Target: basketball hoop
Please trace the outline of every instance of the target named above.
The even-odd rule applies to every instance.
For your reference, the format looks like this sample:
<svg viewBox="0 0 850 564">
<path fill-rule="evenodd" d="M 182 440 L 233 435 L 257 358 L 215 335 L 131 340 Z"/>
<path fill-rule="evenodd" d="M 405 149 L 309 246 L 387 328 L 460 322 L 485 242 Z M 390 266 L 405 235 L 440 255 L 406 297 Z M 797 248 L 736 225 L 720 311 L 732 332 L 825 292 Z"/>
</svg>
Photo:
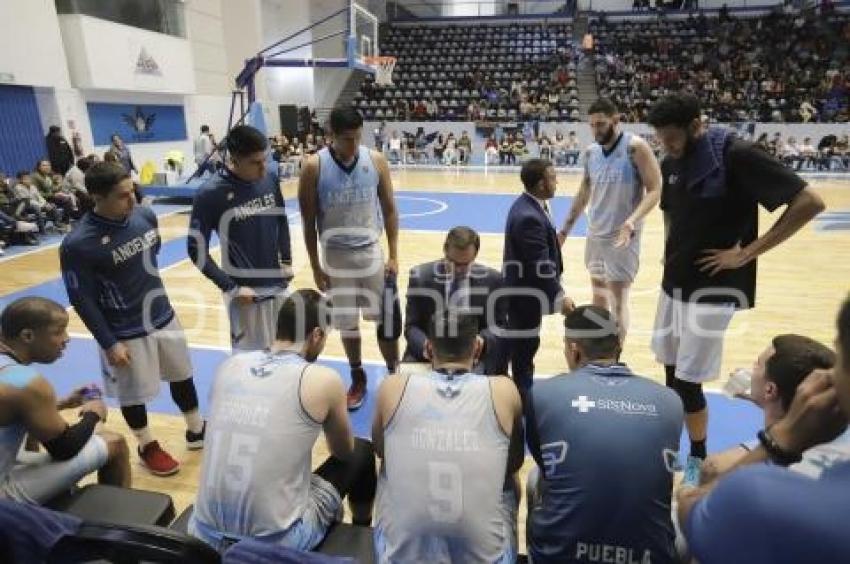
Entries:
<svg viewBox="0 0 850 564">
<path fill-rule="evenodd" d="M 374 69 L 375 73 L 375 83 L 379 85 L 393 85 L 392 77 L 393 71 L 397 61 L 397 57 L 387 56 L 368 56 L 364 58 L 364 63 Z"/>
</svg>

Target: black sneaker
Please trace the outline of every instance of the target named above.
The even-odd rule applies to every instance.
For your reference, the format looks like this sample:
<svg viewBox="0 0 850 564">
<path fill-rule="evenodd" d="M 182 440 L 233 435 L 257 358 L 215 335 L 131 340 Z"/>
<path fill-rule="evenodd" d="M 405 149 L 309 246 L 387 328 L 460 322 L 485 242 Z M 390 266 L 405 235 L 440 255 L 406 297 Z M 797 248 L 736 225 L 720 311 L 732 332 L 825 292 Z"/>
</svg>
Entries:
<svg viewBox="0 0 850 564">
<path fill-rule="evenodd" d="M 185 435 L 187 443 L 187 448 L 190 450 L 198 450 L 203 449 L 204 445 L 204 440 L 206 425 L 206 420 L 203 425 L 202 430 L 198 433 L 194 433 L 187 429 Z"/>
</svg>

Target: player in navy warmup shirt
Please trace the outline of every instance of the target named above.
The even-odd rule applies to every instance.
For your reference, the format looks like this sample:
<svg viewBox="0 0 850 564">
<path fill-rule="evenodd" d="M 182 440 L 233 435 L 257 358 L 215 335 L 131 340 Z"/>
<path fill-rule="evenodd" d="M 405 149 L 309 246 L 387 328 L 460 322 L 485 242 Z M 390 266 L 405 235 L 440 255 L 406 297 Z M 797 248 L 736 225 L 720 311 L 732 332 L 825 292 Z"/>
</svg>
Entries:
<svg viewBox="0 0 850 564">
<path fill-rule="evenodd" d="M 146 404 L 158 397 L 160 378 L 169 382 L 172 396 L 187 421 L 186 439 L 190 449 L 203 448 L 204 423 L 199 414 L 186 338 L 167 296 L 160 277 L 156 258 L 161 245 L 156 215 L 147 207 L 136 207 L 133 184 L 127 172 L 119 164 L 103 162 L 92 166 L 85 175 L 86 187 L 96 206 L 82 218 L 75 230 L 64 239 L 60 247 L 60 259 L 64 282 L 71 302 L 100 347 L 105 389 L 108 396 L 118 398 L 124 417 L 139 442 L 139 454 L 146 467 L 155 475 L 169 475 L 179 471 L 179 464 L 153 438 L 147 424 Z"/>
<path fill-rule="evenodd" d="M 285 297 L 288 280 L 292 277 L 289 227 L 277 174 L 266 171 L 267 140 L 257 129 L 245 125 L 232 128 L 226 139 L 229 160 L 226 165 L 204 183 L 195 196 L 191 219 L 191 231 L 188 240 L 188 253 L 198 268 L 224 293 L 230 319 L 232 348 L 242 350 L 262 350 L 268 348 L 274 340 L 277 313 Z M 210 255 L 210 238 L 214 230 L 222 242 L 222 265 L 217 264 Z"/>
</svg>

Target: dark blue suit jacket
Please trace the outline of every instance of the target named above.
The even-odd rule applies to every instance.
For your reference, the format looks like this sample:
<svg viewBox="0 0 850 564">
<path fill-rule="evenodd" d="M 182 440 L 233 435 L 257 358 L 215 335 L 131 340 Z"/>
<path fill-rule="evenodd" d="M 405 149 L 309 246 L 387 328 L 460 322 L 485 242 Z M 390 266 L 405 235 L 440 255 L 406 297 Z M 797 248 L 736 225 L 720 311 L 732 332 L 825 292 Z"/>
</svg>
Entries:
<svg viewBox="0 0 850 564">
<path fill-rule="evenodd" d="M 428 337 L 431 321 L 439 304 L 443 307 L 447 304 L 435 300 L 429 291 L 446 299 L 446 276 L 444 262 L 439 260 L 419 265 L 411 269 L 407 294 L 404 332 L 407 342 L 407 348 L 404 356 L 422 360 L 424 347 Z M 488 308 L 488 302 L 502 286 L 502 276 L 497 270 L 473 262 L 469 276 L 470 287 L 472 291 L 469 304 L 477 318 L 480 335 L 486 340 L 495 333 L 496 327 L 503 328 L 507 327 L 507 299 L 498 299 Z M 494 318 L 488 320 L 488 314 L 492 309 Z"/>
<path fill-rule="evenodd" d="M 513 203 L 506 221 L 503 261 L 504 287 L 509 288 L 528 288 L 541 290 L 548 299 L 548 303 L 541 313 L 554 313 L 555 301 L 558 294 L 562 293 L 560 278 L 563 272 L 562 258 L 556 232 L 549 219 L 534 197 L 525 192 Z"/>
</svg>

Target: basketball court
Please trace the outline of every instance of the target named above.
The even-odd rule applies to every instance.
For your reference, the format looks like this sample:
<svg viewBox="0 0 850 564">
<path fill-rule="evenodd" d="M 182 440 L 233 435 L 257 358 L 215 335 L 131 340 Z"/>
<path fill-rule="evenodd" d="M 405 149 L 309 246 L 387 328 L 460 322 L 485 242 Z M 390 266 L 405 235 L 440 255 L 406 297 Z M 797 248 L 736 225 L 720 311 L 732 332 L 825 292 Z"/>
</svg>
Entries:
<svg viewBox="0 0 850 564">
<path fill-rule="evenodd" d="M 754 438 L 762 423 L 762 412 L 744 400 L 728 398 L 721 389 L 727 375 L 740 366 L 748 368 L 775 335 L 794 332 L 831 344 L 836 308 L 847 293 L 850 276 L 850 177 L 813 175 L 806 178 L 827 203 L 827 211 L 784 244 L 760 258 L 755 309 L 736 314 L 726 337 L 720 380 L 709 385 L 710 421 L 708 451 L 714 452 Z M 505 220 L 511 204 L 522 192 L 518 167 L 423 167 L 394 166 L 392 176 L 400 218 L 398 283 L 403 304 L 411 267 L 440 258 L 445 234 L 453 227 L 465 224 L 481 234 L 480 263 L 501 270 Z M 255 103 L 255 76 L 266 68 L 350 69 L 381 74 L 386 81 L 395 61 L 380 57 L 377 18 L 355 2 L 304 29 L 313 35 L 290 34 L 246 61 L 229 108 L 228 127 L 245 121 L 259 127 L 265 125 Z M 186 250 L 190 205 L 169 200 L 155 202 L 163 245 L 158 259 L 168 294 L 188 337 L 202 414 L 206 412 L 212 380 L 218 365 L 230 352 L 229 323 L 221 292 L 189 261 Z M 69 309 L 71 338 L 63 358 L 53 365 L 39 367 L 61 395 L 90 382 L 101 382 L 97 345 L 69 303 L 60 274 L 58 251 L 59 235 L 35 249 L 15 248 L 0 260 L 0 309 L 19 296 L 50 297 Z M 649 345 L 660 289 L 664 235 L 661 212 L 656 208 L 646 220 L 643 230 L 640 271 L 631 291 L 631 324 L 622 359 L 637 373 L 664 383 L 663 368 L 655 361 Z M 159 399 L 149 405 L 152 432 L 183 465 L 174 477 L 158 478 L 145 471 L 133 455 L 133 486 L 163 492 L 172 496 L 178 514 L 196 500 L 203 451 L 187 451 L 184 436 L 184 422 L 163 385 Z M 590 283 L 584 264 L 585 218 L 581 219 L 564 246 L 564 288 L 577 305 L 591 303 Z M 290 289 L 314 287 L 302 235 L 295 178 L 282 183 L 289 219 L 295 276 Z M 538 379 L 567 371 L 563 350 L 563 317 L 555 315 L 545 318 L 535 365 Z M 364 407 L 350 415 L 356 435 L 369 437 L 376 390 L 386 372 L 374 338 L 363 338 L 363 354 L 370 380 Z M 558 190 L 551 209 L 557 224 L 564 220 L 581 181 L 578 169 L 559 169 Z M 338 334 L 332 334 L 319 362 L 337 370 L 348 387 L 348 366 Z M 124 435 L 131 446 L 137 444 L 113 402 L 107 428 Z M 299 48 L 323 43 L 335 45 L 328 56 L 300 57 Z M 525 499 L 519 513 L 520 552 L 525 552 Z M 178 195 L 172 187 L 150 186 L 147 193 L 153 196 Z M 760 233 L 766 231 L 778 217 L 761 210 Z M 321 440 L 314 449 L 314 464 L 324 460 L 328 453 Z M 199 183 L 190 181 L 179 195 L 190 196 Z M 533 462 L 528 455 L 520 477 L 523 482 Z M 367 322 L 361 328 L 365 336 L 374 335 L 374 325 Z M 371 131 L 364 130 L 362 143 L 370 145 Z M 585 123 L 572 123 L 570 129 L 588 129 Z M 217 245 L 212 256 L 221 259 Z"/>
</svg>

